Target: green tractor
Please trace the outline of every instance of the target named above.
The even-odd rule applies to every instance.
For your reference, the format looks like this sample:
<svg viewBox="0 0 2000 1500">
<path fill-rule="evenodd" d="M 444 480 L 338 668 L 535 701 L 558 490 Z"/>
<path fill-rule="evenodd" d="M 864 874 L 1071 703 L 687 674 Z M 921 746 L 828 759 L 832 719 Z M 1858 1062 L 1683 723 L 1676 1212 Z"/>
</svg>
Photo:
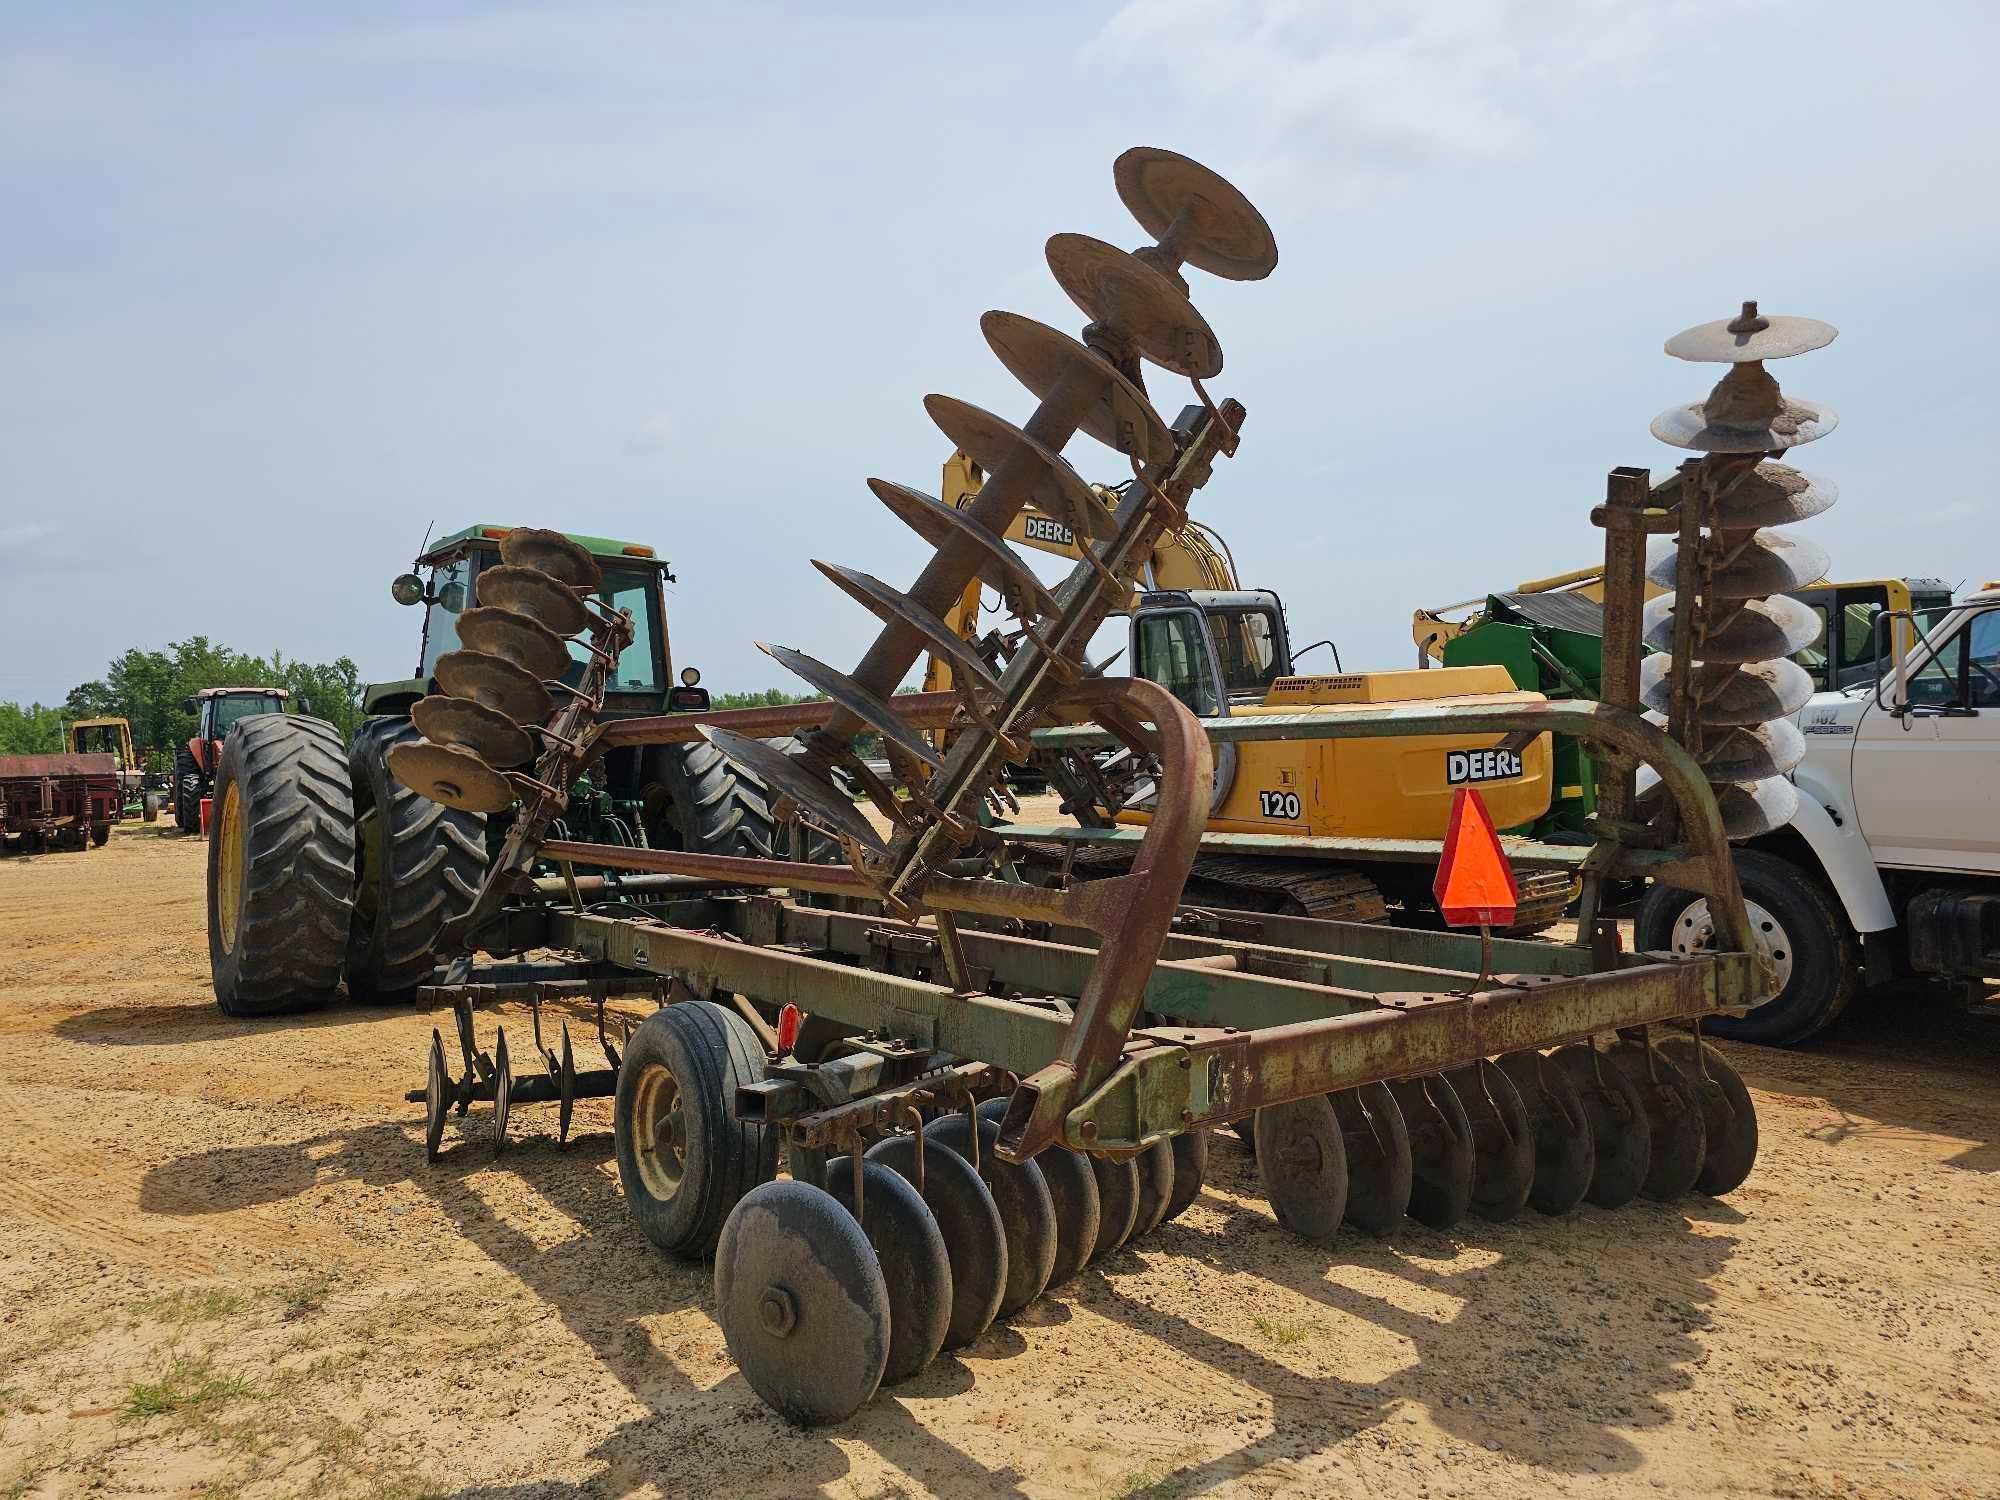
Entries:
<svg viewBox="0 0 2000 1500">
<path fill-rule="evenodd" d="M 303 715 L 272 715 L 241 722 L 226 740 L 215 785 L 208 883 L 211 964 L 217 1002 L 230 1015 L 263 1015 L 323 1006 L 344 979 L 354 999 L 383 1003 L 406 1002 L 432 975 L 439 929 L 471 901 L 509 815 L 483 816 L 446 807 L 403 786 L 387 769 L 390 748 L 419 738 L 409 710 L 431 690 L 438 657 L 459 648 L 457 618 L 476 603 L 481 571 L 500 565 L 499 541 L 511 528 L 476 524 L 437 540 L 391 588 L 397 603 L 424 609 L 415 675 L 364 689 L 365 720 L 347 745 L 332 725 Z M 706 743 L 611 749 L 571 789 L 562 838 L 750 856 L 768 854 L 773 834 L 769 797 Z M 691 667 L 673 687 L 664 586 L 674 576 L 650 546 L 573 534 L 603 569 L 599 599 L 632 615 L 636 638 L 618 662 L 602 717 L 625 718 L 707 708 L 708 698 Z"/>
</svg>

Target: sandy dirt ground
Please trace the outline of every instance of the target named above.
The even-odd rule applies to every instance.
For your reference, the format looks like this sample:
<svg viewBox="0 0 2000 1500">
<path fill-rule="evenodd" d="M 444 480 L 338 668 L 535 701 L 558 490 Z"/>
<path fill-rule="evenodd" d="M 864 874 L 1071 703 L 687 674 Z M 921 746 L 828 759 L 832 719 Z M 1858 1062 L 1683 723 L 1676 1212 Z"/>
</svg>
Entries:
<svg viewBox="0 0 2000 1500">
<path fill-rule="evenodd" d="M 1332 1256 L 1279 1232 L 1233 1139 L 1219 1138 L 1208 1188 L 1185 1216 L 824 1434 L 788 1430 L 734 1374 L 712 1315 L 709 1271 L 657 1255 L 623 1212 L 604 1105 L 586 1107 L 569 1150 L 555 1150 L 549 1110 L 515 1110 L 515 1143 L 497 1160 L 477 1109 L 436 1167 L 424 1164 L 412 1088 L 435 1017 L 342 1004 L 313 1017 L 247 1024 L 222 1018 L 207 989 L 201 843 L 130 824 L 103 851 L 0 860 L 0 1496 L 49 1496 L 1085 1495 L 2000 1495 L 2000 1145 L 2000 1036 L 1935 1005 L 1876 1004 L 1811 1053 L 1732 1049 L 1761 1109 L 1763 1159 L 1730 1200 L 1651 1205 L 1346 1243 Z"/>
</svg>

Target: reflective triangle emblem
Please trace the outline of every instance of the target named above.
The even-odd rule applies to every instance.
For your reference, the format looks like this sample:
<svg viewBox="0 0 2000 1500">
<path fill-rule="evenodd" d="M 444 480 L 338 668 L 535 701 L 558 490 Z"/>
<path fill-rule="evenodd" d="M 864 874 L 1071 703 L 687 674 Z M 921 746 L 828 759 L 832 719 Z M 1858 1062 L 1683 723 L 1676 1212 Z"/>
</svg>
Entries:
<svg viewBox="0 0 2000 1500">
<path fill-rule="evenodd" d="M 1450 926 L 1509 926 L 1515 918 L 1518 896 L 1513 874 L 1484 801 L 1477 789 L 1461 786 L 1455 791 L 1442 857 L 1432 888 L 1443 920 Z"/>
</svg>

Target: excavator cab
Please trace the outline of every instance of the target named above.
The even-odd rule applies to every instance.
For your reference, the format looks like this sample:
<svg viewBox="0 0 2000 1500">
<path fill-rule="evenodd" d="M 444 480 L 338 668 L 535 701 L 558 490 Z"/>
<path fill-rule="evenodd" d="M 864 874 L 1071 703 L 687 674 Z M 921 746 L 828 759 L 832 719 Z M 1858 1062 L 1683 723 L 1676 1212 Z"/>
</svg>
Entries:
<svg viewBox="0 0 2000 1500">
<path fill-rule="evenodd" d="M 1231 704 L 1262 703 L 1275 681 L 1291 675 L 1291 654 L 1282 605 L 1277 595 L 1269 590 L 1173 590 L 1139 594 L 1130 618 L 1131 659 L 1136 674 L 1165 686 L 1199 717 L 1226 717 Z"/>
</svg>

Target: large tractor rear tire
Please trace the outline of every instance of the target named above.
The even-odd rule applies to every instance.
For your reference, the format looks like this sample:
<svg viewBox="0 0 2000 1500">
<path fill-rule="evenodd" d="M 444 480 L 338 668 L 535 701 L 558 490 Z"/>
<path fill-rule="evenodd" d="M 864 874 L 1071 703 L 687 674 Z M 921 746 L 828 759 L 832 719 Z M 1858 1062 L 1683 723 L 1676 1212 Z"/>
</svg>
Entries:
<svg viewBox="0 0 2000 1500">
<path fill-rule="evenodd" d="M 338 989 L 353 903 L 354 861 L 353 806 L 344 751 L 337 729 L 321 720 L 283 713 L 247 718 L 234 727 L 224 744 L 216 781 L 208 866 L 209 942 L 214 992 L 225 1015 L 260 1016 L 324 1007 Z"/>
<path fill-rule="evenodd" d="M 202 774 L 191 753 L 184 746 L 176 749 L 173 786 L 173 806 L 176 825 L 185 835 L 199 832 L 199 803 L 202 785 Z"/>
<path fill-rule="evenodd" d="M 705 740 L 665 747 L 664 772 L 683 849 L 705 853 L 767 858 L 771 854 L 774 829 L 767 789 L 746 776 Z"/>
<path fill-rule="evenodd" d="M 347 983 L 353 998 L 370 1003 L 403 1003 L 432 976 L 438 932 L 446 920 L 469 907 L 487 866 L 484 816 L 450 809 L 407 788 L 390 773 L 385 756 L 393 745 L 422 738 L 406 718 L 376 717 L 363 722 L 348 751 L 356 831 L 355 899 L 347 953 Z"/>
</svg>

